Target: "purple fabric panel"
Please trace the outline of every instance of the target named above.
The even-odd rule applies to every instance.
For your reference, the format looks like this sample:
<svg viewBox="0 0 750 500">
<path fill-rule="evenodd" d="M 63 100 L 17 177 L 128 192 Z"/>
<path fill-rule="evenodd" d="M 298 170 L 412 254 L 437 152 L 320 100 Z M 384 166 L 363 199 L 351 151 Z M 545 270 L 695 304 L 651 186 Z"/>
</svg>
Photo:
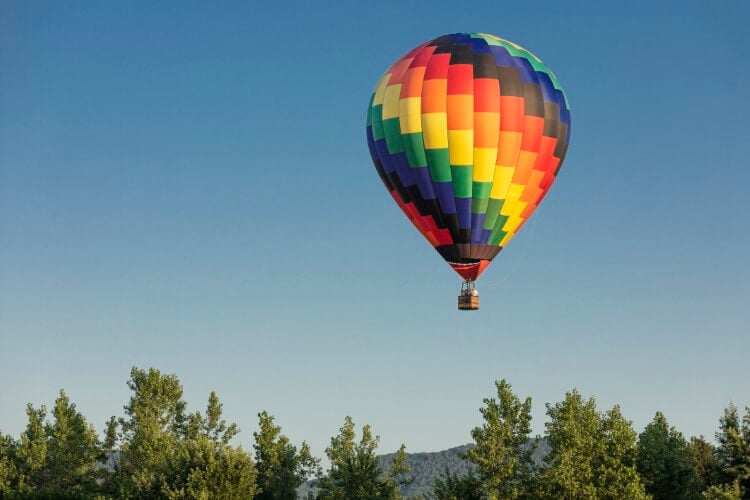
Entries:
<svg viewBox="0 0 750 500">
<path fill-rule="evenodd" d="M 419 167 L 415 168 L 411 168 L 413 174 L 416 180 L 419 191 L 423 199 L 428 200 L 432 200 L 436 198 L 436 194 L 433 185 L 428 167 Z"/>
<path fill-rule="evenodd" d="M 471 243 L 483 243 L 487 242 L 482 237 L 483 230 L 482 227 L 487 214 L 472 214 L 471 219 L 471 225 L 472 229 L 471 236 Z"/>
<path fill-rule="evenodd" d="M 455 199 L 457 215 L 458 215 L 459 229 L 471 229 L 471 210 L 472 198 L 453 198 Z"/>
<path fill-rule="evenodd" d="M 398 176 L 403 186 L 407 188 L 416 184 L 416 180 L 411 167 L 410 167 L 405 153 L 398 153 L 390 156 L 391 161 L 395 164 L 395 168 Z"/>
<path fill-rule="evenodd" d="M 386 141 L 383 139 L 375 142 L 377 153 L 383 165 L 384 171 L 388 174 L 392 173 L 396 168 L 394 163 L 391 159 L 390 155 L 387 148 Z"/>
<path fill-rule="evenodd" d="M 436 192 L 440 207 L 444 214 L 456 214 L 456 208 L 453 187 L 452 180 L 447 182 L 433 182 L 435 192 Z"/>
</svg>

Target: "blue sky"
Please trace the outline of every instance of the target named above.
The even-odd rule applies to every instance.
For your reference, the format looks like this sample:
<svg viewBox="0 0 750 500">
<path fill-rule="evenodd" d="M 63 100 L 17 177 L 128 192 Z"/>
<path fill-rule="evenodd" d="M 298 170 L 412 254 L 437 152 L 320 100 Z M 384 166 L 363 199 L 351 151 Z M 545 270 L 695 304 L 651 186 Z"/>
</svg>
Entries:
<svg viewBox="0 0 750 500">
<path fill-rule="evenodd" d="M 750 235 L 747 156 L 750 73 L 747 2 L 701 3 L 490 2 L 452 2 L 228 3 L 218 6 L 196 3 L 9 2 L 0 14 L 0 431 L 17 435 L 24 427 L 26 402 L 50 404 L 63 387 L 98 429 L 128 401 L 126 381 L 131 366 L 154 367 L 179 375 L 191 408 L 202 408 L 210 390 L 217 390 L 228 418 L 244 429 L 239 441 L 249 448 L 258 410 L 268 410 L 294 441 L 308 440 L 319 456 L 347 414 L 382 435 L 382 450 L 434 451 L 468 442 L 483 398 L 492 394 L 494 379 L 507 378 L 520 395 L 534 398 L 534 433 L 544 432 L 544 403 L 559 401 L 573 387 L 598 399 L 602 410 L 618 402 L 639 431 L 659 409 L 686 435 L 713 435 L 726 403 L 750 404 L 747 380 L 750 351 Z M 367 151 L 363 121 L 372 87 L 391 62 L 422 41 L 456 31 L 481 31 L 510 39 L 537 54 L 559 76 L 571 103 L 573 127 L 570 151 L 555 185 L 532 219 L 479 280 L 483 309 L 472 315 L 454 310 L 460 280 L 409 224 L 380 183 Z"/>
</svg>

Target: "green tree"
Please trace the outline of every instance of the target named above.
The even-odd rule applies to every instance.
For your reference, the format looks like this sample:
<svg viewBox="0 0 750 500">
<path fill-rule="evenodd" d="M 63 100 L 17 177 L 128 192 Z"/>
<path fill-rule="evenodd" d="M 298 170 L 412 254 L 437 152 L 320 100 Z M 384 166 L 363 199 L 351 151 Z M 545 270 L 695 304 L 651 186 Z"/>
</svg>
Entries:
<svg viewBox="0 0 750 500">
<path fill-rule="evenodd" d="M 681 433 L 674 428 L 669 426 L 665 417 L 661 412 L 657 412 L 652 422 L 647 425 L 639 437 L 637 448 L 636 467 L 644 483 L 646 490 L 655 500 L 670 499 L 681 499 L 690 496 L 696 480 L 695 469 L 688 444 Z"/>
<path fill-rule="evenodd" d="M 565 400 L 554 405 L 547 404 L 547 411 L 550 421 L 545 424 L 550 451 L 545 459 L 546 467 L 541 473 L 536 496 L 546 498 L 614 499 L 627 498 L 632 500 L 647 498 L 634 465 L 636 436 L 630 422 L 624 419 L 617 405 L 603 415 L 598 412 L 594 398 L 585 401 L 577 390 L 565 394 Z"/>
<path fill-rule="evenodd" d="M 19 480 L 17 486 L 18 492 L 27 493 L 44 486 L 44 468 L 47 458 L 47 438 L 44 427 L 46 415 L 46 406 L 41 406 L 38 410 L 28 403 L 26 410 L 28 421 L 25 431 L 21 434 L 19 443 L 15 452 L 17 465 L 19 473 Z"/>
<path fill-rule="evenodd" d="M 703 436 L 691 438 L 688 448 L 694 473 L 693 483 L 691 489 L 692 496 L 699 497 L 702 492 L 715 485 L 719 484 L 719 475 L 721 471 L 721 466 L 718 459 L 715 447 L 710 443 L 705 440 Z"/>
<path fill-rule="evenodd" d="M 249 454 L 240 448 L 234 448 L 226 444 L 211 439 L 208 435 L 201 433 L 194 438 L 181 440 L 165 472 L 165 484 L 162 485 L 161 496 L 172 499 L 222 499 L 253 498 L 256 492 L 256 482 L 257 472 Z"/>
<path fill-rule="evenodd" d="M 743 500 L 742 490 L 738 481 L 734 481 L 733 483 L 729 484 L 711 486 L 702 494 L 702 498 L 709 500 Z"/>
<path fill-rule="evenodd" d="M 369 424 L 363 427 L 361 440 L 356 441 L 355 425 L 351 417 L 347 416 L 345 422 L 338 435 L 332 438 L 326 453 L 330 461 L 330 466 L 325 477 L 318 482 L 319 494 L 318 498 L 322 500 L 392 500 L 401 498 L 399 486 L 408 482 L 407 475 L 409 471 L 406 461 L 405 447 L 402 445 L 389 469 L 381 474 L 378 459 L 375 452 L 379 442 L 379 436 L 373 436 Z"/>
<path fill-rule="evenodd" d="M 20 478 L 20 474 L 16 462 L 16 454 L 17 442 L 10 436 L 4 435 L 0 432 L 0 499 L 18 490 Z"/>
<path fill-rule="evenodd" d="M 532 450 L 527 445 L 531 428 L 531 398 L 527 397 L 523 402 L 512 392 L 510 384 L 505 379 L 495 382 L 497 398 L 483 398 L 484 406 L 479 410 L 484 420 L 483 425 L 472 430 L 471 434 L 475 442 L 475 446 L 467 451 L 467 459 L 477 467 L 482 486 L 491 499 L 513 499 L 528 495 L 532 477 Z"/>
<path fill-rule="evenodd" d="M 750 496 L 750 408 L 746 406 L 746 414 L 740 422 L 738 409 L 732 402 L 724 411 L 724 415 L 720 419 L 720 431 L 715 435 L 718 442 L 717 453 L 722 469 L 720 476 L 721 482 L 727 485 L 738 484 L 741 492 Z"/>
<path fill-rule="evenodd" d="M 46 482 L 45 487 L 53 491 L 80 494 L 87 494 L 97 491 L 96 481 L 97 473 L 96 461 L 100 453 L 98 437 L 93 427 L 87 423 L 85 417 L 76 410 L 75 404 L 71 403 L 65 392 L 61 390 L 53 408 L 54 422 L 47 424 L 45 428 L 48 439 L 47 453 L 45 469 Z"/>
<path fill-rule="evenodd" d="M 122 440 L 120 460 L 116 477 L 121 495 L 127 497 L 157 497 L 169 483 L 166 473 L 170 462 L 178 449 L 178 441 L 186 431 L 185 403 L 182 398 L 183 388 L 175 375 L 162 375 L 160 371 L 153 368 L 146 371 L 133 366 L 128 386 L 133 393 L 125 408 L 125 417 L 119 419 Z"/>
<path fill-rule="evenodd" d="M 441 476 L 435 479 L 433 486 L 432 498 L 436 500 L 481 500 L 485 498 L 482 487 L 482 481 L 473 473 L 461 476 L 451 474 L 450 470 L 446 467 Z"/>
<path fill-rule="evenodd" d="M 227 425 L 222 418 L 222 405 L 214 392 L 210 394 L 205 414 L 198 412 L 187 414 L 181 384 L 175 375 L 164 375 L 155 369 L 143 370 L 133 367 L 128 385 L 133 392 L 125 411 L 126 416 L 120 419 L 117 426 L 112 419 L 107 428 L 105 447 L 112 447 L 119 439 L 121 452 L 119 464 L 112 478 L 113 488 L 122 496 L 130 498 L 251 498 L 255 493 L 257 472 L 250 456 L 240 448 L 232 448 L 228 443 L 239 431 L 235 424 Z M 121 429 L 118 436 L 116 426 Z"/>
<path fill-rule="evenodd" d="M 85 418 L 70 401 L 65 392 L 61 390 L 52 411 L 53 422 L 46 422 L 47 414 L 46 407 L 42 406 L 37 410 L 29 403 L 26 410 L 28 421 L 25 431 L 21 435 L 19 442 L 15 442 L 7 437 L 3 439 L 3 450 L 0 454 L 0 490 L 5 489 L 18 494 L 46 497 L 79 497 L 92 495 L 98 492 L 96 462 L 100 452 L 98 439 L 94 428 L 87 424 Z"/>
<path fill-rule="evenodd" d="M 289 442 L 288 438 L 281 433 L 281 427 L 274 424 L 274 417 L 264 411 L 258 414 L 259 422 L 259 431 L 254 433 L 255 442 L 254 446 L 256 467 L 258 471 L 258 484 L 259 490 L 256 494 L 255 499 L 272 500 L 295 500 L 297 496 L 296 489 L 313 475 L 320 475 L 319 459 L 312 457 L 308 444 L 304 441 L 299 450 Z"/>
</svg>

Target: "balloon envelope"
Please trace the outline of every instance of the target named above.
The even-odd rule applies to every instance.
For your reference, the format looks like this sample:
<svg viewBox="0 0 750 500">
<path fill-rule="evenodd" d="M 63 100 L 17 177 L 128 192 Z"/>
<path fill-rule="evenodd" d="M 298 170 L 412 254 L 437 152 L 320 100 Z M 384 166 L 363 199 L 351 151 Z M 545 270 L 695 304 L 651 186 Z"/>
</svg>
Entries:
<svg viewBox="0 0 750 500">
<path fill-rule="evenodd" d="M 445 35 L 418 46 L 396 61 L 380 79 L 371 98 L 367 116 L 367 138 L 374 165 L 387 189 L 405 214 L 436 250 L 465 279 L 474 281 L 529 218 L 554 182 L 567 150 L 570 133 L 570 114 L 566 97 L 555 75 L 534 55 L 512 42 L 487 34 L 467 33 Z"/>
</svg>

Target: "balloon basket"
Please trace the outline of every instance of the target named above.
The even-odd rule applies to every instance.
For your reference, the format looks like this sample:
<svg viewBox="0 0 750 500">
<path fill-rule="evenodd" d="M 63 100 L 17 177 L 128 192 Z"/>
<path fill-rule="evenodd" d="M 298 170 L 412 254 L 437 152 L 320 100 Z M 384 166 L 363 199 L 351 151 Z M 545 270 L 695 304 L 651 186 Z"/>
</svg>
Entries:
<svg viewBox="0 0 750 500">
<path fill-rule="evenodd" d="M 462 283 L 460 295 L 458 297 L 458 310 L 479 310 L 479 297 L 475 282 L 472 280 L 467 280 Z"/>
</svg>

